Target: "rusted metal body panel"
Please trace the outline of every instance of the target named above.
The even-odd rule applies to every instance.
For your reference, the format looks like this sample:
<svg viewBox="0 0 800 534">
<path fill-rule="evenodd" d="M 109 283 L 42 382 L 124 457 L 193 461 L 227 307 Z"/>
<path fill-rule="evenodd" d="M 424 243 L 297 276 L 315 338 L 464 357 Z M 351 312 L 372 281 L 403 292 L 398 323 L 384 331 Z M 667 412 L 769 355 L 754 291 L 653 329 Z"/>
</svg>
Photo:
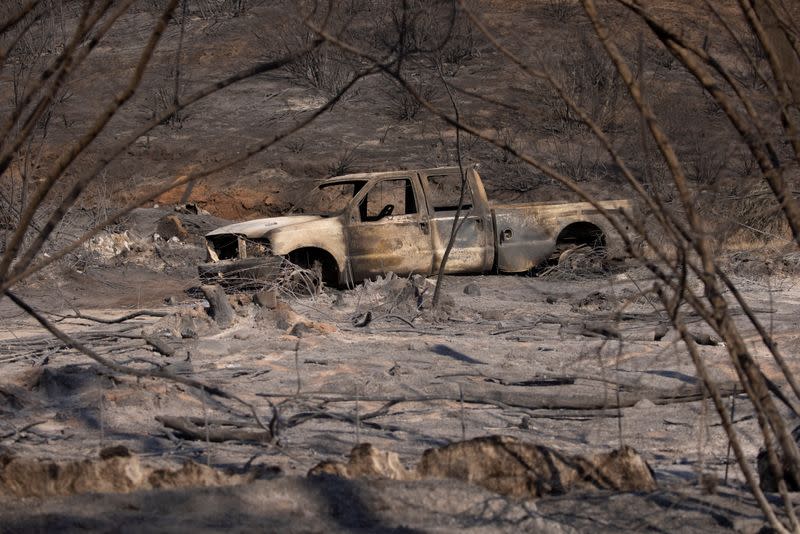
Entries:
<svg viewBox="0 0 800 534">
<path fill-rule="evenodd" d="M 388 272 L 430 274 L 432 269 L 432 254 L 430 237 L 421 227 L 415 215 L 402 215 L 395 217 L 388 217 L 371 225 L 355 224 L 349 226 L 349 265 L 355 280 L 360 280 Z"/>
<path fill-rule="evenodd" d="M 384 173 L 353 175 L 369 181 L 354 198 L 345 213 L 345 226 L 348 255 L 344 276 L 355 281 L 390 272 L 429 274 L 432 269 L 432 256 L 428 212 L 422 201 L 425 197 L 416 171 L 399 171 Z M 383 215 L 384 209 L 392 205 L 391 213 Z"/>
<path fill-rule="evenodd" d="M 275 272 L 271 264 L 266 271 L 257 260 L 262 257 L 288 256 L 292 252 L 302 249 L 310 249 L 326 251 L 339 265 L 345 265 L 347 250 L 341 217 L 328 218 L 300 215 L 260 219 L 230 225 L 219 228 L 206 235 L 208 245 L 209 261 L 199 267 L 201 278 L 208 279 L 218 278 L 233 282 L 256 278 L 261 274 Z"/>
<path fill-rule="evenodd" d="M 445 273 L 478 273 L 491 271 L 494 261 L 494 239 L 492 221 L 488 200 L 480 178 L 474 169 L 468 169 L 466 173 L 467 187 L 459 217 L 460 225 L 445 267 Z M 460 196 L 460 172 L 458 168 L 444 168 L 420 171 L 420 181 L 425 194 L 426 204 L 429 213 L 433 254 L 433 271 L 438 272 L 450 237 L 459 202 L 448 203 L 448 184 L 450 188 L 450 199 Z"/>
<path fill-rule="evenodd" d="M 603 235 L 603 242 L 608 258 L 618 258 L 625 255 L 624 244 L 611 225 L 591 204 L 583 202 L 575 203 L 549 202 L 511 205 L 493 205 L 492 210 L 494 214 L 497 239 L 497 268 L 502 272 L 522 272 L 530 269 L 549 258 L 556 248 L 558 236 L 570 225 L 577 223 L 588 223 L 600 229 Z M 630 209 L 631 205 L 626 199 L 617 201 L 603 201 L 599 203 L 602 208 L 617 214 L 621 209 Z"/>
<path fill-rule="evenodd" d="M 295 250 L 305 248 L 313 248 L 326 251 L 336 260 L 338 265 L 345 265 L 347 251 L 345 234 L 341 218 L 322 219 L 276 231 L 270 231 L 267 235 L 271 245 L 272 253 L 276 255 L 285 256 Z"/>
<path fill-rule="evenodd" d="M 590 237 L 606 248 L 613 258 L 625 252 L 611 225 L 589 203 L 536 203 L 512 205 L 491 205 L 476 169 L 467 169 L 463 179 L 459 168 L 446 168 L 355 174 L 327 180 L 318 187 L 324 210 L 332 207 L 326 215 L 296 215 L 255 220 L 222 227 L 207 234 L 209 262 L 200 266 L 200 272 L 223 277 L 241 261 L 243 265 L 264 266 L 254 258 L 282 256 L 321 263 L 330 283 L 343 284 L 390 272 L 402 275 L 413 273 L 427 275 L 439 270 L 451 233 L 453 222 L 460 203 L 461 207 L 458 230 L 446 267 L 447 273 L 516 272 L 526 271 L 550 257 L 563 235 L 572 240 Z M 602 201 L 601 207 L 614 213 L 630 208 L 629 201 Z"/>
</svg>

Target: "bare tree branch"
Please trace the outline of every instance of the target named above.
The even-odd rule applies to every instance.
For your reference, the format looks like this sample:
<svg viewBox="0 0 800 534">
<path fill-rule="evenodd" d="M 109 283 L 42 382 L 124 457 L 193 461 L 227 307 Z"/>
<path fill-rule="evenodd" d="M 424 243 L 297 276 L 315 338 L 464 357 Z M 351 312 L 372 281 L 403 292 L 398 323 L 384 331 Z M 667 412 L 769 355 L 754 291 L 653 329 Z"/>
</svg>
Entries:
<svg viewBox="0 0 800 534">
<path fill-rule="evenodd" d="M 223 399 L 234 401 L 247 408 L 260 428 L 270 434 L 272 440 L 276 438 L 279 415 L 275 406 L 269 401 L 272 411 L 272 417 L 269 423 L 264 423 L 258 413 L 258 407 L 236 395 L 197 380 L 174 374 L 164 370 L 147 370 L 129 367 L 116 362 L 99 354 L 91 348 L 70 336 L 58 328 L 40 313 L 9 290 L 4 293 L 19 307 L 38 322 L 43 327 L 67 346 L 78 351 L 112 371 L 132 376 L 147 378 L 156 378 L 182 384 L 210 394 Z"/>
</svg>

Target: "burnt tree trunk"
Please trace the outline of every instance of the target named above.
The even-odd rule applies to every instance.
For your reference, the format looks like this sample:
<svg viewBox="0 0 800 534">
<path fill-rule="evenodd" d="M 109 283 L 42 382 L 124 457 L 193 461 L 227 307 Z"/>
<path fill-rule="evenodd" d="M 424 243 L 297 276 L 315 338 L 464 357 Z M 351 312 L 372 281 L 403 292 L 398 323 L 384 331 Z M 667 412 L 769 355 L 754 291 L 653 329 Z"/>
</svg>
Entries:
<svg viewBox="0 0 800 534">
<path fill-rule="evenodd" d="M 216 285 L 202 285 L 201 289 L 210 306 L 208 313 L 215 321 L 220 328 L 228 328 L 233 323 L 235 315 L 233 310 L 224 291 L 220 286 Z"/>
</svg>

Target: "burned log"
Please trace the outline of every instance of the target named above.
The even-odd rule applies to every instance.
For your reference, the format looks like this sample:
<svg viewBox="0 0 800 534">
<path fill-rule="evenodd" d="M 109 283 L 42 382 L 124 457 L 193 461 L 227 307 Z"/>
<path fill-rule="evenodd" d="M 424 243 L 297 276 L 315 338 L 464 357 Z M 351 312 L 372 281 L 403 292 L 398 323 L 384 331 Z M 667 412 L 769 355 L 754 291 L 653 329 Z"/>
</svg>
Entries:
<svg viewBox="0 0 800 534">
<path fill-rule="evenodd" d="M 176 431 L 182 438 L 193 440 L 215 442 L 236 441 L 265 443 L 271 441 L 271 435 L 268 431 L 245 424 L 241 424 L 231 421 L 207 421 L 202 418 L 169 416 L 157 416 L 155 419 L 166 427 Z"/>
</svg>

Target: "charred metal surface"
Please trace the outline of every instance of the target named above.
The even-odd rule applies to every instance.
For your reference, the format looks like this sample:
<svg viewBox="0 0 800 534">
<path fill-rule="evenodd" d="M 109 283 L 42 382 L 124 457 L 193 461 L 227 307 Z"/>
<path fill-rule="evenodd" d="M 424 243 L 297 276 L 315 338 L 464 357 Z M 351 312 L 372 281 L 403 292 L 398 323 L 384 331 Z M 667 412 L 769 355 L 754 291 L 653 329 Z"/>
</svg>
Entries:
<svg viewBox="0 0 800 534">
<path fill-rule="evenodd" d="M 476 170 L 471 168 L 466 172 L 467 185 L 460 219 L 460 227 L 457 234 L 445 268 L 446 273 L 488 272 L 492 268 L 494 261 L 494 232 L 489 204 L 482 182 Z M 434 271 L 439 270 L 451 233 L 460 194 L 460 178 L 458 169 L 449 169 L 445 168 L 419 172 L 430 214 L 434 255 Z"/>
<path fill-rule="evenodd" d="M 426 275 L 438 270 L 450 237 L 454 218 L 462 199 L 459 229 L 446 266 L 447 273 L 481 273 L 496 269 L 501 272 L 523 272 L 546 260 L 562 242 L 604 247 L 609 257 L 618 257 L 624 253 L 624 246 L 608 222 L 588 203 L 551 202 L 510 205 L 491 205 L 476 169 L 467 169 L 464 195 L 461 199 L 462 179 L 458 168 L 450 168 L 355 174 L 326 180 L 310 196 L 317 199 L 322 215 L 294 215 L 255 220 L 225 226 L 207 234 L 209 261 L 199 267 L 201 275 L 222 277 L 237 276 L 241 272 L 267 276 L 265 259 L 282 257 L 303 258 L 320 264 L 330 283 L 343 284 L 390 272 L 402 275 L 414 273 Z M 600 202 L 603 208 L 615 213 L 631 208 L 628 200 Z"/>
<path fill-rule="evenodd" d="M 556 248 L 559 237 L 566 228 L 575 223 L 588 223 L 599 230 L 602 234 L 607 256 L 613 259 L 624 256 L 624 246 L 622 241 L 605 218 L 589 203 L 555 203 L 549 202 L 512 205 L 493 205 L 497 237 L 497 255 L 498 269 L 503 272 L 522 272 L 532 268 L 548 258 Z M 599 202 L 600 206 L 614 214 L 623 209 L 630 209 L 631 205 L 627 200 Z M 593 244 L 591 236 L 587 235 L 586 244 Z"/>
<path fill-rule="evenodd" d="M 349 226 L 349 259 L 354 278 L 358 280 L 388 272 L 430 274 L 432 266 L 432 254 L 429 236 L 420 225 L 417 216 L 413 215 L 389 216 L 373 223 L 354 223 Z"/>
<path fill-rule="evenodd" d="M 280 271 L 281 257 L 270 256 L 270 257 L 242 259 L 231 259 L 205 263 L 199 266 L 198 270 L 201 281 L 205 283 L 218 283 L 235 286 L 246 286 L 264 280 L 269 280 L 278 275 Z"/>
</svg>

